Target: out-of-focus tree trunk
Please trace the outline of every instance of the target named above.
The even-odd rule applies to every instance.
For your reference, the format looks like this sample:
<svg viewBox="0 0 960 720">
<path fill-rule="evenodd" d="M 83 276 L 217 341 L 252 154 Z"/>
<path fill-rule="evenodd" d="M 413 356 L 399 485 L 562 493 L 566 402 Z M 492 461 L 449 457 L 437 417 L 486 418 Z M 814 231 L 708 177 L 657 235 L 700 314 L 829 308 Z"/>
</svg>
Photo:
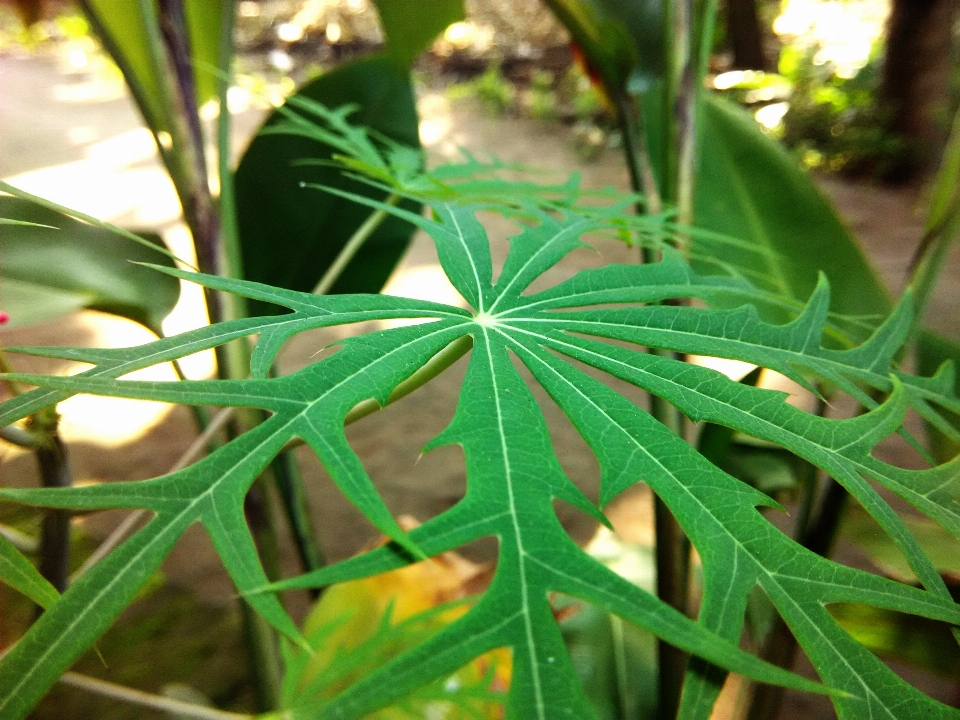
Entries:
<svg viewBox="0 0 960 720">
<path fill-rule="evenodd" d="M 950 83 L 952 31 L 958 0 L 894 0 L 887 26 L 886 50 L 881 91 L 881 101 L 890 113 L 891 129 L 906 140 L 911 150 L 911 158 L 902 170 L 903 175 L 930 168 L 935 161 L 948 131 L 948 104 Z"/>
<path fill-rule="evenodd" d="M 732 67 L 738 69 L 749 69 L 766 70 L 770 69 L 764 46 L 764 40 L 756 0 L 727 0 L 727 34 L 733 56 Z"/>
</svg>

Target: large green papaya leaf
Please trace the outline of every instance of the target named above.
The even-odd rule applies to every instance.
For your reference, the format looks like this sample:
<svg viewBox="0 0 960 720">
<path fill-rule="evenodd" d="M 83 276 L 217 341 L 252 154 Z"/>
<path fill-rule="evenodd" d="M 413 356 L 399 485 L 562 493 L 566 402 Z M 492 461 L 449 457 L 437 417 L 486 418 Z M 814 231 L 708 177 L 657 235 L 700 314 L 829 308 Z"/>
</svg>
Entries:
<svg viewBox="0 0 960 720">
<path fill-rule="evenodd" d="M 174 265 L 159 254 L 105 229 L 84 223 L 20 198 L 0 196 L 0 217 L 34 224 L 5 224 L 0 227 L 0 308 L 10 316 L 9 328 L 52 320 L 76 309 L 90 308 L 129 318 L 160 334 L 162 321 L 173 308 L 179 298 L 179 282 L 132 263 L 139 262 L 159 262 Z M 162 240 L 155 234 L 144 235 L 162 248 Z"/>
<path fill-rule="evenodd" d="M 433 39 L 449 25 L 466 18 L 462 0 L 419 0 L 415 4 L 405 0 L 374 0 L 386 38 L 387 52 L 398 64 L 401 68 L 407 69 L 416 57 L 429 46 Z"/>
<path fill-rule="evenodd" d="M 296 629 L 270 590 L 318 586 L 372 575 L 488 537 L 498 538 L 499 559 L 492 583 L 466 614 L 331 699 L 289 709 L 290 718 L 359 717 L 400 699 L 423 684 L 446 678 L 490 649 L 510 647 L 513 661 L 506 715 L 520 719 L 593 716 L 561 638 L 550 602 L 552 592 L 573 596 L 642 627 L 705 660 L 763 681 L 832 693 L 840 717 L 955 718 L 960 715 L 904 682 L 833 620 L 826 605 L 852 602 L 960 625 L 960 611 L 929 558 L 875 485 L 889 489 L 960 538 L 957 461 L 921 470 L 904 470 L 873 457 L 875 444 L 901 427 L 908 408 L 929 401 L 944 409 L 960 409 L 960 399 L 938 379 L 894 373 L 894 357 L 911 332 L 910 304 L 906 302 L 862 345 L 842 351 L 821 345 L 830 300 L 827 282 L 820 283 L 800 315 L 787 325 L 767 324 L 750 305 L 728 311 L 663 303 L 671 299 L 742 297 L 742 282 L 699 275 L 672 249 L 658 263 L 592 268 L 536 293 L 528 288 L 581 243 L 580 236 L 617 220 L 619 208 L 587 217 L 528 208 L 535 221 L 516 235 L 496 282 L 488 238 L 475 214 L 486 206 L 430 201 L 433 219 L 361 197 L 366 206 L 395 214 L 425 229 L 434 239 L 442 267 L 471 310 L 382 295 L 310 295 L 244 281 L 166 270 L 170 274 L 289 308 L 287 315 L 228 321 L 131 349 L 56 348 L 26 351 L 89 362 L 96 366 L 71 378 L 12 374 L 8 378 L 40 387 L 0 406 L 0 423 L 22 418 L 32 405 L 78 392 L 200 405 L 261 407 L 270 419 L 188 467 L 155 479 L 59 489 L 1 490 L 4 499 L 83 511 L 120 507 L 149 509 L 151 522 L 85 574 L 0 662 L 0 714 L 18 719 L 122 610 L 191 524 L 202 523 L 238 588 L 274 627 L 299 640 Z M 823 469 L 846 487 L 902 551 L 923 588 L 906 585 L 831 561 L 799 546 L 757 510 L 776 503 L 718 468 L 630 399 L 581 369 L 584 365 L 660 396 L 693 420 L 717 423 L 786 449 Z M 605 504 L 636 482 L 644 481 L 668 504 L 703 559 L 704 593 L 700 619 L 695 623 L 589 557 L 565 534 L 553 506 L 560 499 L 605 522 L 603 515 L 559 465 L 540 405 L 514 361 L 521 362 L 588 443 L 601 468 L 600 503 Z M 401 531 L 346 438 L 344 424 L 357 406 L 371 400 L 381 406 L 436 372 L 435 360 L 466 340 L 473 349 L 452 422 L 426 448 L 458 444 L 466 458 L 467 488 L 463 499 L 408 533 Z M 263 468 L 296 437 L 308 443 L 342 491 L 393 543 L 269 588 L 243 515 L 243 496 Z M 786 394 L 736 383 L 720 373 L 643 350 L 650 347 L 731 358 L 762 365 L 799 380 L 816 375 L 859 397 L 870 390 L 886 399 L 869 412 L 850 419 L 821 418 L 786 403 Z M 766 593 L 829 688 L 812 684 L 737 649 L 749 595 L 757 586 Z M 165 383 L 114 380 L 139 366 L 155 364 L 251 334 L 257 335 L 253 379 Z M 395 316 L 425 321 L 345 340 L 337 351 L 290 375 L 268 377 L 271 360 L 286 339 L 303 330 Z M 709 718 L 711 700 L 688 717 Z"/>
<path fill-rule="evenodd" d="M 320 162 L 299 165 L 300 161 L 330 160 L 334 152 L 330 146 L 306 136 L 269 132 L 287 116 L 275 111 L 248 148 L 236 172 L 235 181 L 240 234 L 246 278 L 300 291 L 311 291 L 354 232 L 369 217 L 369 210 L 349 201 L 305 186 L 316 185 L 339 188 L 382 200 L 387 193 L 344 176 L 341 168 Z M 409 76 L 384 55 L 344 64 L 303 87 L 294 97 L 330 106 L 355 105 L 357 109 L 351 120 L 408 147 L 419 148 L 418 121 Z M 371 235 L 332 288 L 333 292 L 376 292 L 381 288 L 409 243 L 414 228 L 402 220 L 389 218 Z M 275 312 L 270 306 L 257 302 L 251 308 L 254 313 Z M 294 108 L 295 99 L 287 104 Z"/>
<path fill-rule="evenodd" d="M 721 265 L 745 275 L 758 286 L 799 302 L 805 300 L 816 286 L 821 271 L 831 280 L 832 294 L 831 311 L 860 319 L 845 326 L 853 338 L 863 341 L 892 308 L 884 286 L 841 220 L 791 155 L 773 139 L 765 135 L 748 114 L 721 98 L 705 94 L 701 106 L 694 223 L 697 227 L 748 241 L 748 246 L 716 245 L 707 237 L 699 234 L 691 238 L 693 266 L 712 273 Z"/>
</svg>

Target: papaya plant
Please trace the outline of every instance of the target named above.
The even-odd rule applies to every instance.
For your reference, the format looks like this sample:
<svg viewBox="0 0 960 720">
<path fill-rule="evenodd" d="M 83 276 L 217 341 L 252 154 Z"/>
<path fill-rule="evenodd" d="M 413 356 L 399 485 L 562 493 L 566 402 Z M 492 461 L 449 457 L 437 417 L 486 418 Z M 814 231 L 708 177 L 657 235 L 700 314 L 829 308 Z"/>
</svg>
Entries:
<svg viewBox="0 0 960 720">
<path fill-rule="evenodd" d="M 149 510 L 150 522 L 71 585 L 0 662 L 0 689 L 4 716 L 21 717 L 138 592 L 188 525 L 202 523 L 241 593 L 268 622 L 297 645 L 305 642 L 274 594 L 283 588 L 319 586 L 382 572 L 490 535 L 498 539 L 499 557 L 493 581 L 469 612 L 322 705 L 292 704 L 287 717 L 361 717 L 434 679 L 450 675 L 487 650 L 506 646 L 513 652 L 507 715 L 518 717 L 588 717 L 591 710 L 576 682 L 550 607 L 550 593 L 558 591 L 606 609 L 710 663 L 686 683 L 681 713 L 706 718 L 713 704 L 714 665 L 760 680 L 830 694 L 841 716 L 953 717 L 959 714 L 908 685 L 838 626 L 825 607 L 834 602 L 855 602 L 958 624 L 960 611 L 911 533 L 868 479 L 893 492 L 954 534 L 960 530 L 956 506 L 957 460 L 923 470 L 898 469 L 871 456 L 877 441 L 899 429 L 909 408 L 944 426 L 941 410 L 960 410 L 948 366 L 932 378 L 899 372 L 894 356 L 911 331 L 910 297 L 864 344 L 845 350 L 823 348 L 821 341 L 828 318 L 829 288 L 824 280 L 795 320 L 780 326 L 762 321 L 750 304 L 729 311 L 661 304 L 665 299 L 690 298 L 722 303 L 751 294 L 743 278 L 699 275 L 667 244 L 658 263 L 587 269 L 548 289 L 526 294 L 531 283 L 575 248 L 584 232 L 617 226 L 622 204 L 586 213 L 521 205 L 527 224 L 511 241 L 511 250 L 495 282 L 487 235 L 474 214 L 489 205 L 425 198 L 434 218 L 354 195 L 354 200 L 406 219 L 430 232 L 445 272 L 471 309 L 376 295 L 315 296 L 244 281 L 157 267 L 158 271 L 290 309 L 286 314 L 228 321 L 131 349 L 18 349 L 91 363 L 95 367 L 72 378 L 14 374 L 8 380 L 39 386 L 0 407 L 4 424 L 76 391 L 190 404 L 265 409 L 270 417 L 193 465 L 153 480 L 74 488 L 1 491 L 8 500 L 82 511 L 122 507 Z M 922 590 L 841 565 L 804 548 L 770 524 L 758 508 L 777 504 L 720 470 L 640 407 L 579 368 L 582 363 L 664 398 L 694 421 L 708 420 L 775 443 L 832 473 L 892 537 L 923 584 Z M 463 500 L 409 533 L 399 529 L 345 438 L 343 425 L 415 390 L 469 351 L 469 365 L 452 423 L 426 449 L 457 443 L 465 454 L 468 484 Z M 389 545 L 290 580 L 269 584 L 242 512 L 243 495 L 276 454 L 295 441 L 307 443 L 342 491 L 392 541 Z M 605 523 L 601 507 L 638 480 L 649 484 L 676 516 L 703 560 L 705 597 L 696 623 L 591 559 L 565 535 L 552 504 L 561 499 Z M 783 393 L 744 386 L 708 369 L 644 350 L 650 347 L 739 359 L 776 370 L 812 388 L 816 378 L 830 382 L 874 409 L 850 420 L 820 418 L 787 404 Z M 825 682 L 823 687 L 766 663 L 736 647 L 748 595 L 757 586 L 764 592 L 790 627 Z M 114 380 L 129 371 L 256 334 L 249 379 L 160 383 Z M 558 465 L 542 413 L 514 363 L 519 361 L 566 414 L 598 458 L 602 472 L 600 506 L 588 500 Z M 304 329 L 396 317 L 420 319 L 420 323 L 349 338 L 327 357 L 291 375 L 270 376 L 272 361 L 284 342 Z"/>
<path fill-rule="evenodd" d="M 498 562 L 491 584 L 458 617 L 418 633 L 403 652 L 333 695 L 290 692 L 265 692 L 263 717 L 362 717 L 416 692 L 429 698 L 484 652 L 505 647 L 512 657 L 506 714 L 518 718 L 591 717 L 594 710 L 579 684 L 555 619 L 556 592 L 595 606 L 661 637 L 659 715 L 708 718 L 727 670 L 763 683 L 828 694 L 841 717 L 953 717 L 959 714 L 904 682 L 832 618 L 829 604 L 856 603 L 959 625 L 960 614 L 936 568 L 878 485 L 959 537 L 957 458 L 909 471 L 874 458 L 876 444 L 903 429 L 906 412 L 916 412 L 949 441 L 957 442 L 960 407 L 950 363 L 914 376 L 900 369 L 899 354 L 914 330 L 910 294 L 893 308 L 847 233 L 814 189 L 753 126 L 685 81 L 684 64 L 701 70 L 713 11 L 668 13 L 661 32 L 655 4 L 624 21 L 615 2 L 553 2 L 620 110 L 636 194 L 583 192 L 576 180 L 550 187 L 506 178 L 513 167 L 475 159 L 425 172 L 411 126 L 416 120 L 406 72 L 411 58 L 462 10 L 458 3 L 430 2 L 416 15 L 384 0 L 377 4 L 387 30 L 387 55 L 343 65 L 300 91 L 268 121 L 234 174 L 222 163 L 220 206 L 207 193 L 192 152 L 203 154 L 189 116 L 165 111 L 153 130 L 168 133 L 185 153 L 168 161 L 197 243 L 201 273 L 155 265 L 156 277 L 198 282 L 215 310 L 211 326 L 132 349 L 18 348 L 22 352 L 89 363 L 93 368 L 70 378 L 8 373 L 6 382 L 37 387 L 0 404 L 0 427 L 15 435 L 21 421 L 78 392 L 232 409 L 237 421 L 229 440 L 202 459 L 151 480 L 79 487 L 0 491 L 6 500 L 74 513 L 126 507 L 150 517 L 145 526 L 104 555 L 58 598 L 10 543 L 0 538 L 0 576 L 48 609 L 0 661 L 0 717 L 22 717 L 135 598 L 187 527 L 201 523 L 258 623 L 285 637 L 288 672 L 295 675 L 323 637 L 304 638 L 276 593 L 369 577 L 489 536 L 498 542 Z M 686 421 L 742 433 L 779 447 L 819 469 L 861 504 L 905 557 L 920 584 L 918 588 L 829 561 L 822 550 L 781 533 L 768 519 L 778 502 L 730 475 L 684 439 Z M 344 435 L 345 426 L 418 389 L 469 353 L 468 369 L 451 424 L 425 448 L 458 444 L 466 458 L 467 492 L 460 502 L 408 533 L 393 518 Z M 284 581 L 265 565 L 243 503 L 259 477 L 282 470 L 285 450 L 306 443 L 344 494 L 390 541 L 388 545 L 325 568 L 306 534 L 295 477 L 287 477 L 288 514 L 307 573 Z M 566 535 L 552 504 L 560 499 L 606 525 L 602 507 L 637 482 L 647 482 L 658 499 L 658 547 L 672 552 L 680 593 L 647 594 L 591 558 Z M 469 309 L 374 294 L 408 240 L 411 226 L 431 234 L 444 270 Z M 685 362 L 687 353 L 735 359 L 780 372 L 815 393 L 846 393 L 865 409 L 855 418 L 831 419 L 794 408 L 784 396 Z M 820 673 L 821 685 L 737 647 L 749 605 L 764 596 Z M 560 467 L 528 375 L 571 421 L 602 468 L 599 503 L 588 498 Z M 279 375 L 273 362 L 286 341 L 304 330 L 398 317 L 417 323 L 351 338 L 302 371 Z M 646 263 L 587 270 L 542 291 L 528 288 L 594 232 L 607 232 L 640 245 Z M 175 360 L 203 349 L 220 350 L 219 380 L 146 383 L 117 379 L 136 369 Z M 185 61 L 169 38 L 148 48 L 162 108 L 175 109 L 190 93 L 163 59 Z M 505 213 L 521 225 L 502 268 L 495 268 L 478 211 Z M 686 603 L 687 537 L 702 561 L 704 589 L 696 621 Z M 821 277 L 796 249 L 810 232 L 834 259 Z M 221 71 L 229 70 L 231 3 L 224 2 L 219 31 Z M 324 250 L 286 264 L 273 262 L 276 237 L 285 235 L 291 259 L 324 238 Z M 638 404 L 597 379 L 599 373 L 647 391 L 650 405 Z M 160 3 L 167 21 L 189 22 L 188 3 Z M 278 671 L 269 636 L 260 648 L 260 672 Z M 159 706 L 195 717 L 225 717 L 170 704 Z M 153 7 L 136 9 L 150 32 Z M 792 202 L 797 220 L 777 215 Z M 382 638 L 395 634 L 387 613 Z M 91 16 L 107 6 L 90 1 Z"/>
</svg>

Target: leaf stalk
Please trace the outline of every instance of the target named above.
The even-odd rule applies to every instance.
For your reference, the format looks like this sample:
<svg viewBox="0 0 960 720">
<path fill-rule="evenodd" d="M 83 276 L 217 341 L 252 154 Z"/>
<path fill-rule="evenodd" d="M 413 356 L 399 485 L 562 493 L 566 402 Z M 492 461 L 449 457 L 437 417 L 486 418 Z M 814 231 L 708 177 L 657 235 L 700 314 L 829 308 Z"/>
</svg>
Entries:
<svg viewBox="0 0 960 720">
<path fill-rule="evenodd" d="M 59 679 L 61 683 L 103 696 L 112 698 L 136 705 L 165 712 L 180 718 L 189 718 L 193 720 L 253 720 L 253 715 L 231 712 L 203 706 L 138 690 L 71 671 L 66 673 Z"/>
<path fill-rule="evenodd" d="M 328 293 L 349 263 L 369 237 L 390 216 L 384 208 L 373 211 L 348 240 L 335 259 L 312 291 L 314 294 L 323 295 Z M 385 202 L 389 205 L 396 205 L 402 199 L 398 194 L 391 194 Z"/>
</svg>

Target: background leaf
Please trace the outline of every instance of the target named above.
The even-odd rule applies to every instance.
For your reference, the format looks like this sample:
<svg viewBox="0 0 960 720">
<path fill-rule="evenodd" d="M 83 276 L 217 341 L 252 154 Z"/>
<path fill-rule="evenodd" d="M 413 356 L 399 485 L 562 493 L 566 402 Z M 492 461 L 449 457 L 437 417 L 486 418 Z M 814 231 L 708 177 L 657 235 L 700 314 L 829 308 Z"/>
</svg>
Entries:
<svg viewBox="0 0 960 720">
<path fill-rule="evenodd" d="M 162 321 L 173 308 L 179 297 L 179 282 L 174 278 L 134 264 L 134 262 L 157 262 L 173 267 L 172 261 L 108 230 L 83 223 L 20 198 L 0 196 L 0 216 L 50 226 L 5 225 L 0 233 L 0 307 L 10 315 L 9 328 L 52 320 L 74 310 L 86 307 L 129 318 L 144 325 L 159 335 Z M 156 234 L 143 234 L 162 248 L 162 240 Z"/>
<path fill-rule="evenodd" d="M 407 0 L 374 0 L 386 39 L 386 51 L 402 69 L 408 69 L 415 58 L 430 45 L 434 38 L 452 23 L 466 19 L 462 0 L 418 0 L 412 3 Z"/>
<path fill-rule="evenodd" d="M 691 241 L 694 249 L 692 265 L 703 272 L 716 272 L 718 263 L 737 270 L 760 287 L 801 302 L 810 296 L 817 283 L 818 273 L 823 272 L 831 281 L 831 312 L 863 318 L 868 326 L 844 326 L 855 339 L 862 342 L 892 308 L 886 289 L 845 226 L 792 156 L 774 140 L 764 135 L 750 115 L 722 99 L 705 93 L 700 112 L 699 156 L 694 218 L 695 226 L 748 241 L 766 253 L 755 252 L 728 245 L 718 252 L 718 247 L 702 236 L 694 235 Z M 772 318 L 783 323 L 788 317 Z"/>
<path fill-rule="evenodd" d="M 369 216 L 369 211 L 356 203 L 300 185 L 304 183 L 330 186 L 382 200 L 387 193 L 346 177 L 340 168 L 317 164 L 296 165 L 301 160 L 331 159 L 330 147 L 300 135 L 263 133 L 255 137 L 238 167 L 235 180 L 240 236 L 246 278 L 294 290 L 311 291 L 356 229 Z M 297 95 L 333 107 L 355 104 L 358 112 L 350 119 L 405 145 L 419 149 L 418 122 L 409 76 L 383 55 L 344 64 L 301 88 Z M 402 255 L 414 231 L 405 221 L 390 217 L 373 233 L 333 286 L 332 293 L 379 291 Z M 252 313 L 278 312 L 276 307 L 253 302 Z M 283 121 L 283 113 L 274 112 L 265 123 L 266 129 Z M 417 203 L 406 203 L 402 206 L 417 213 Z"/>
</svg>

